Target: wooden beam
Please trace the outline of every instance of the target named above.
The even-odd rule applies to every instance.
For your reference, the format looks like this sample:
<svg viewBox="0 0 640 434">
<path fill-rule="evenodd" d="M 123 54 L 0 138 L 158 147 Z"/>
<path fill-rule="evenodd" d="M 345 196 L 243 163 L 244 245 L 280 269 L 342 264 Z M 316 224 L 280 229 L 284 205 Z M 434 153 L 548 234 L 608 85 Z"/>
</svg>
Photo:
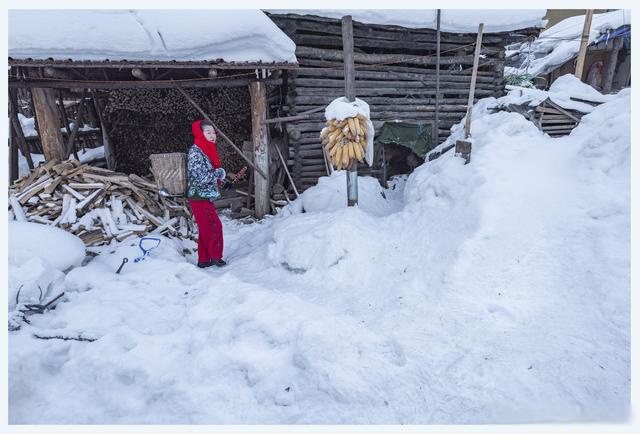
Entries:
<svg viewBox="0 0 640 434">
<path fill-rule="evenodd" d="M 273 145 L 276 149 L 277 153 L 282 164 L 285 172 L 297 197 L 299 197 L 299 193 L 294 182 L 292 177 L 288 169 L 287 164 L 287 163 L 284 158 L 281 151 L 280 151 L 278 143 L 273 143 Z"/>
<path fill-rule="evenodd" d="M 68 132 L 68 141 L 66 147 L 66 159 L 68 159 L 72 151 L 73 151 L 75 159 L 79 161 L 77 151 L 74 145 L 74 141 L 81 124 L 83 123 L 83 112 L 85 107 L 85 103 L 86 89 L 83 90 L 80 100 L 80 104 L 77 111 L 76 121 L 75 122 L 72 131 L 67 130 Z"/>
<path fill-rule="evenodd" d="M 57 110 L 54 91 L 48 88 L 33 88 L 32 93 L 35 113 L 38 123 L 38 130 L 43 151 L 46 160 L 65 160 L 67 156 L 61 131 L 59 115 Z"/>
<path fill-rule="evenodd" d="M 356 81 L 355 54 L 353 50 L 353 20 L 351 15 L 346 15 L 341 19 L 342 29 L 342 57 L 344 60 L 344 94 L 348 101 L 352 102 L 356 100 Z M 356 206 L 358 203 L 358 161 L 352 158 L 347 169 L 347 206 Z"/>
<path fill-rule="evenodd" d="M 581 39 L 580 47 L 577 59 L 576 67 L 575 71 L 575 75 L 578 79 L 582 81 L 583 69 L 588 45 L 588 41 L 592 20 L 594 9 L 587 9 L 586 11 L 584 24 Z"/>
<path fill-rule="evenodd" d="M 10 145 L 9 173 L 10 183 L 14 181 L 19 178 L 19 163 L 18 140 L 13 123 L 10 123 L 10 136 L 9 134 Z"/>
<path fill-rule="evenodd" d="M 483 23 L 480 23 L 478 30 L 477 38 L 476 43 L 471 83 L 469 92 L 469 96 L 467 106 L 466 118 L 464 130 L 464 138 L 466 139 L 469 137 L 470 133 L 471 116 L 472 112 L 474 98 L 476 82 L 476 77 L 482 40 L 483 27 Z"/>
<path fill-rule="evenodd" d="M 26 160 L 30 170 L 34 169 L 34 164 L 31 155 L 29 147 L 26 141 L 22 127 L 18 117 L 18 113 L 17 94 L 16 90 L 10 90 L 9 95 L 11 124 L 17 139 L 17 144 Z"/>
<path fill-rule="evenodd" d="M 257 168 L 261 169 L 265 174 L 269 174 L 269 159 L 268 130 L 266 122 L 267 106 L 266 86 L 263 81 L 253 81 L 250 85 L 252 124 L 252 137 L 254 153 L 254 161 Z M 255 177 L 255 210 L 257 218 L 262 218 L 270 212 L 270 180 L 268 176 L 263 177 Z"/>
<path fill-rule="evenodd" d="M 91 89 L 90 91 L 92 95 L 92 100 L 100 123 L 100 127 L 102 135 L 102 139 L 104 150 L 105 159 L 109 170 L 116 170 L 116 162 L 115 155 L 111 147 L 108 130 L 109 125 L 105 122 L 97 93 L 95 89 Z"/>
<path fill-rule="evenodd" d="M 441 9 L 437 9 L 436 24 L 437 28 L 436 29 L 436 84 L 435 107 L 435 127 L 432 132 L 433 145 L 435 146 L 439 145 L 438 140 L 439 114 L 440 92 L 440 67 L 441 45 Z"/>
<path fill-rule="evenodd" d="M 64 89 L 71 88 L 104 89 L 147 89 L 174 88 L 174 80 L 118 81 L 78 80 L 54 80 L 38 78 L 32 78 L 25 80 L 9 80 L 9 88 L 60 88 Z M 205 79 L 199 79 L 179 80 L 180 86 L 190 88 L 240 87 L 249 85 L 251 78 L 242 78 L 240 79 L 217 79 L 213 80 Z M 266 83 L 276 85 L 281 84 L 281 79 L 265 79 Z"/>
<path fill-rule="evenodd" d="M 614 39 L 612 49 L 608 57 L 605 76 L 603 82 L 603 91 L 610 91 L 612 87 L 614 75 L 616 70 L 618 59 L 619 52 L 622 46 L 623 39 L 620 37 Z"/>
</svg>

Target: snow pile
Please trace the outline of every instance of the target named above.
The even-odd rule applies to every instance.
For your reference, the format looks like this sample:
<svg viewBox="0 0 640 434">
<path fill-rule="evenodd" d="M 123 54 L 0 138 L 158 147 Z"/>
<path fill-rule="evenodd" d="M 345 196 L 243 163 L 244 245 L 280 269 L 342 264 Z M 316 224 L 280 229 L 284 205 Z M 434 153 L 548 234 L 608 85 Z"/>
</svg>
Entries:
<svg viewBox="0 0 640 434">
<path fill-rule="evenodd" d="M 227 268 L 196 269 L 193 246 L 166 243 L 142 262 L 126 264 L 119 275 L 114 272 L 123 256 L 132 257 L 135 246 L 126 245 L 68 273 L 63 283 L 69 297 L 49 313 L 31 316 L 31 324 L 9 334 L 9 422 L 14 423 L 326 423 L 444 424 L 601 421 L 626 420 L 630 407 L 629 252 L 630 93 L 625 90 L 587 114 L 569 136 L 552 139 L 519 114 L 488 110 L 498 99 L 482 99 L 473 109 L 473 152 L 469 166 L 451 151 L 419 167 L 397 191 L 384 190 L 386 206 L 366 178 L 360 178 L 360 206 L 349 208 L 332 201 L 345 177 L 339 172 L 303 194 L 287 211 L 249 226 L 223 217 Z M 462 123 L 458 124 L 448 144 L 462 136 Z"/>
<path fill-rule="evenodd" d="M 446 32 L 465 33 L 477 33 L 479 23 L 484 23 L 484 32 L 499 32 L 515 30 L 533 27 L 543 27 L 546 22 L 543 18 L 546 14 L 546 10 L 508 10 L 441 10 L 441 29 Z M 346 15 L 351 15 L 354 21 L 370 24 L 393 25 L 411 28 L 420 28 L 437 29 L 437 11 L 432 9 L 408 9 L 404 10 L 382 9 L 374 9 L 360 10 L 356 9 L 340 10 L 316 9 L 269 9 L 268 12 L 275 14 L 289 14 L 308 15 L 338 19 Z"/>
<path fill-rule="evenodd" d="M 11 58 L 57 59 L 64 60 L 125 61 L 149 60 L 168 61 L 211 61 L 222 59 L 227 62 L 296 62 L 295 45 L 261 10 L 10 10 L 8 53 Z"/>
<path fill-rule="evenodd" d="M 492 107 L 497 107 L 511 105 L 520 105 L 527 104 L 532 107 L 538 106 L 544 101 L 549 99 L 554 103 L 567 110 L 575 110 L 584 113 L 589 113 L 593 111 L 595 107 L 591 104 L 579 101 L 580 100 L 591 101 L 597 103 L 602 103 L 616 99 L 616 95 L 606 94 L 602 94 L 591 86 L 583 82 L 572 74 L 565 74 L 554 81 L 547 91 L 523 87 L 507 85 L 508 95 L 495 101 Z"/>
<path fill-rule="evenodd" d="M 21 113 L 18 113 L 18 118 L 25 137 L 30 137 L 38 135 L 37 131 L 35 127 L 35 118 L 33 117 L 28 118 Z"/>
<path fill-rule="evenodd" d="M 50 295 L 53 288 L 49 285 L 59 286 L 64 276 L 62 272 L 72 267 L 80 265 L 85 256 L 85 245 L 78 237 L 60 229 L 39 224 L 24 222 L 9 221 L 9 290 L 8 294 L 10 311 L 16 307 L 16 298 L 20 302 L 40 303 Z"/>
<path fill-rule="evenodd" d="M 505 68 L 505 74 L 527 73 L 534 76 L 547 74 L 557 66 L 576 56 L 579 50 L 581 36 L 584 24 L 585 16 L 581 15 L 567 18 L 542 32 L 539 37 L 531 43 L 525 42 L 519 45 L 511 54 L 517 53 L 522 60 L 516 68 Z M 589 43 L 596 41 L 598 37 L 607 32 L 618 28 L 622 26 L 631 24 L 631 11 L 622 9 L 605 13 L 593 15 L 589 36 Z"/>
</svg>

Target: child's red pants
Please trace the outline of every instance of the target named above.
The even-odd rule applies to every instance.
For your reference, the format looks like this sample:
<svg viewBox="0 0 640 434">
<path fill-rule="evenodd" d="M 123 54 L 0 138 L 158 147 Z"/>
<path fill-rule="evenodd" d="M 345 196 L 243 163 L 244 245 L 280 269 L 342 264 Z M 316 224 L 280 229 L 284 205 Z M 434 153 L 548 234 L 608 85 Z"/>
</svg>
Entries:
<svg viewBox="0 0 640 434">
<path fill-rule="evenodd" d="M 223 237 L 222 224 L 217 214 L 214 206 L 212 202 L 205 200 L 188 200 L 194 215 L 198 229 L 198 262 L 207 262 L 213 259 L 221 259 L 223 255 Z"/>
</svg>

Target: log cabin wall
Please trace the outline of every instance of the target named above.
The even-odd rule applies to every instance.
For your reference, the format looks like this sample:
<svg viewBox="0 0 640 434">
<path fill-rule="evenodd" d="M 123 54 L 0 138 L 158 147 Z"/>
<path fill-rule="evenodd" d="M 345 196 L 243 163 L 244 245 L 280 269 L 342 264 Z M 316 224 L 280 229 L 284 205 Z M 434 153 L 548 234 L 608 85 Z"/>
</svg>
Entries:
<svg viewBox="0 0 640 434">
<path fill-rule="evenodd" d="M 395 26 L 371 25 L 353 21 L 356 76 L 356 96 L 369 104 L 376 135 L 385 121 L 434 122 L 435 98 L 436 31 L 429 29 L 412 29 Z M 290 14 L 269 14 L 270 18 L 297 44 L 296 55 L 300 68 L 288 73 L 286 107 L 290 116 L 327 104 L 335 98 L 344 95 L 341 25 L 340 20 Z M 449 129 L 465 116 L 473 59 L 476 34 L 458 34 L 441 32 L 440 90 L 438 142 L 444 141 L 449 134 Z M 289 151 L 288 163 L 296 184 L 301 191 L 316 184 L 318 177 L 327 175 L 318 133 L 324 125 L 324 112 L 318 112 L 311 118 L 287 123 L 286 128 Z M 517 32 L 485 33 L 482 40 L 482 52 L 475 93 L 476 100 L 490 96 L 500 96 L 504 93 L 503 77 L 505 45 L 538 31 L 533 29 L 525 29 Z M 358 170 L 361 175 L 379 176 L 382 169 L 360 164 Z"/>
</svg>

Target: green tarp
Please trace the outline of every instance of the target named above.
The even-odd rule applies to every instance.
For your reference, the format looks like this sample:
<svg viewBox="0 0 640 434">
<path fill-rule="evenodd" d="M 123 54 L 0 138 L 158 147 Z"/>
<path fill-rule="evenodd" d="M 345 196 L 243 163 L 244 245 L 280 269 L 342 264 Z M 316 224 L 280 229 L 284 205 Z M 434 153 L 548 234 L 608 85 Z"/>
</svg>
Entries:
<svg viewBox="0 0 640 434">
<path fill-rule="evenodd" d="M 382 127 L 380 132 L 374 143 L 375 159 L 378 160 L 382 151 L 382 145 L 389 144 L 397 144 L 409 148 L 419 157 L 424 158 L 427 152 L 433 148 L 432 143 L 432 123 L 385 122 Z"/>
</svg>

